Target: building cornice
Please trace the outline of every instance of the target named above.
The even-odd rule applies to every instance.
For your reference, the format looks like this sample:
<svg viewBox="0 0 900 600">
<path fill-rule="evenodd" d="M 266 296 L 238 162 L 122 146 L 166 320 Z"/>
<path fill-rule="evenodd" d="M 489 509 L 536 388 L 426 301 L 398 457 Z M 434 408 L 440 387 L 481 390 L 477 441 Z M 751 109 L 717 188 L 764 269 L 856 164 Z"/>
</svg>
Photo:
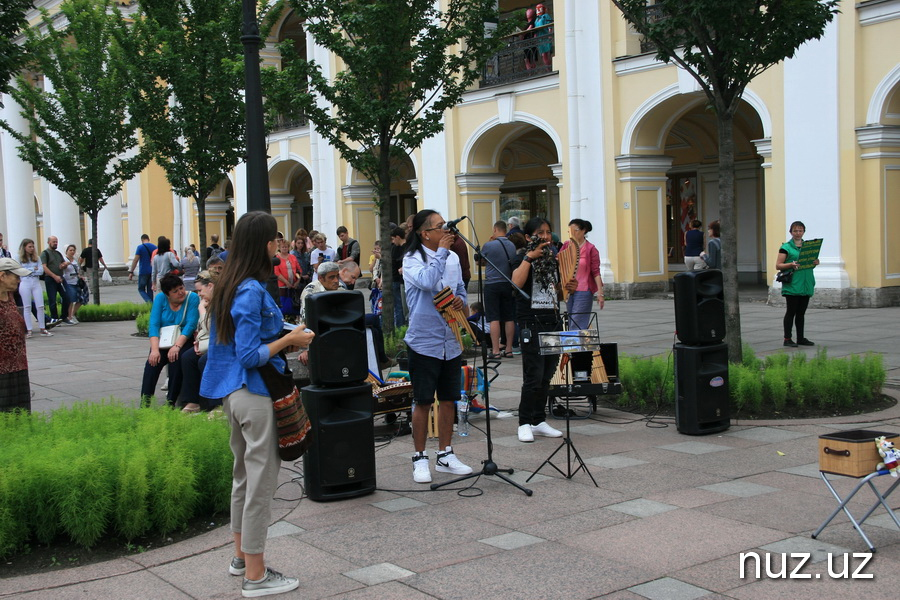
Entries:
<svg viewBox="0 0 900 600">
<path fill-rule="evenodd" d="M 893 20 L 900 19 L 900 0 L 868 0 L 856 4 L 860 25 L 865 27 Z"/>
</svg>

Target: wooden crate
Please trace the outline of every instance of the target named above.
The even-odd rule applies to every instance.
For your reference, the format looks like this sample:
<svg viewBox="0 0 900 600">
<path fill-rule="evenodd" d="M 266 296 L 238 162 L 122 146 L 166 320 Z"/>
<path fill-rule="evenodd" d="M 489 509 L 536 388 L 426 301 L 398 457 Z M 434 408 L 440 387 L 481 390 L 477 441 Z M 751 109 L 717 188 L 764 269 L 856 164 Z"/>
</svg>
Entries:
<svg viewBox="0 0 900 600">
<path fill-rule="evenodd" d="M 894 433 L 869 430 L 848 430 L 819 436 L 819 469 L 823 472 L 858 478 L 863 477 L 875 471 L 878 463 L 882 461 L 874 442 L 875 438 L 884 436 L 898 444 L 900 436 Z"/>
</svg>

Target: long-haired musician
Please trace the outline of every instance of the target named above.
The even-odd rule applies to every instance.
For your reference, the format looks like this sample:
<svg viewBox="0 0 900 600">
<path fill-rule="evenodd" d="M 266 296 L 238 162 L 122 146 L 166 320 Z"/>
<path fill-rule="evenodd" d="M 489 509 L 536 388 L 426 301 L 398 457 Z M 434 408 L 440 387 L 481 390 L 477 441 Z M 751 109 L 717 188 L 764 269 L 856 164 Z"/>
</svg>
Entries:
<svg viewBox="0 0 900 600">
<path fill-rule="evenodd" d="M 579 219 L 572 219 L 569 223 L 569 228 L 571 240 L 563 244 L 562 251 L 566 250 L 568 246 L 573 243 L 579 248 L 579 257 L 578 266 L 575 276 L 577 283 L 577 289 L 569 295 L 567 301 L 567 311 L 570 316 L 570 329 L 585 329 L 589 328 L 593 300 L 595 296 L 599 307 L 603 310 L 605 303 L 602 279 L 600 273 L 600 263 L 599 252 L 594 244 L 586 239 L 586 235 L 593 229 L 590 221 Z"/>
<path fill-rule="evenodd" d="M 559 275 L 557 260 L 549 248 L 551 241 L 551 224 L 543 217 L 535 217 L 527 222 L 523 230 L 528 241 L 525 253 L 519 253 L 513 264 L 512 280 L 515 285 L 525 290 L 530 296 L 529 300 L 517 295 L 516 303 L 522 353 L 523 382 L 518 413 L 519 417 L 518 438 L 521 442 L 533 442 L 535 435 L 550 437 L 561 437 L 563 433 L 546 423 L 546 401 L 553 372 L 559 357 L 554 355 L 540 355 L 538 335 L 543 332 L 560 331 L 562 327 L 558 309 Z M 574 278 L 565 283 L 566 290 L 573 291 L 577 286 Z"/>
<path fill-rule="evenodd" d="M 463 310 L 467 297 L 458 257 L 450 249 L 454 236 L 444 228 L 445 222 L 438 212 L 426 209 L 415 214 L 407 239 L 408 244 L 402 267 L 409 311 L 409 327 L 404 339 L 409 349 L 409 370 L 413 387 L 414 408 L 412 422 L 415 453 L 413 457 L 413 479 L 418 483 L 432 482 L 428 456 L 425 450 L 429 409 L 436 395 L 439 401 L 438 418 L 439 451 L 436 456 L 436 471 L 460 475 L 470 474 L 473 470 L 456 457 L 451 446 L 452 431 L 455 411 L 455 401 L 459 399 L 462 349 L 455 335 L 434 305 L 434 296 L 448 286 L 455 296 L 451 306 L 454 310 Z"/>
</svg>

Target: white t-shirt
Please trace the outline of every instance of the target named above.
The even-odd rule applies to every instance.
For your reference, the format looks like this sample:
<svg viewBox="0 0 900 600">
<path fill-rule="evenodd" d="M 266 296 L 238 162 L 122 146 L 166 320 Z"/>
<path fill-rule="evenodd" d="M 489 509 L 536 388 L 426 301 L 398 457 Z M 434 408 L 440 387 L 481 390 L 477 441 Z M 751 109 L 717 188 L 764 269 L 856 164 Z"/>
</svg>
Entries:
<svg viewBox="0 0 900 600">
<path fill-rule="evenodd" d="M 335 259 L 335 250 L 328 246 L 327 245 L 325 250 L 314 249 L 310 254 L 310 264 L 312 268 L 312 281 L 316 281 L 318 276 L 317 273 L 317 268 L 320 263 L 320 256 L 323 256 L 321 262 L 333 262 Z"/>
</svg>

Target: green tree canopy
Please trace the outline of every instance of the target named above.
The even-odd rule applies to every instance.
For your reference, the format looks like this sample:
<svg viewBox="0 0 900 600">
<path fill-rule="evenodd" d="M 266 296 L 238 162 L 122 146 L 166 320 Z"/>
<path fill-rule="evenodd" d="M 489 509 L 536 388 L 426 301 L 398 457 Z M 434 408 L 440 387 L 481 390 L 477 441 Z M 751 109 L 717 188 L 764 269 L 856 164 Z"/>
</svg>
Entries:
<svg viewBox="0 0 900 600">
<path fill-rule="evenodd" d="M 27 10 L 33 7 L 33 0 L 5 0 L 0 8 L 0 95 L 8 90 L 8 84 L 11 79 L 18 71 L 21 66 L 24 55 L 24 49 L 16 42 L 16 38 L 27 24 L 26 16 Z M 2 107 L 2 97 L 0 97 L 0 107 Z"/>
<path fill-rule="evenodd" d="M 733 118 L 746 87 L 753 79 L 777 63 L 792 56 L 804 42 L 821 37 L 837 11 L 838 0 L 657 0 L 651 3 L 646 0 L 612 0 L 635 30 L 655 46 L 658 60 L 674 62 L 687 71 L 700 85 L 717 117 L 719 150 L 719 207 L 722 230 L 723 272 L 725 287 L 726 325 L 730 362 L 741 362 L 742 352 L 737 271 L 737 252 Z"/>
<path fill-rule="evenodd" d="M 329 79 L 320 64 L 297 55 L 289 42 L 279 45 L 284 60 L 280 71 L 271 69 L 264 73 L 264 89 L 270 112 L 306 115 L 325 139 L 340 152 L 341 156 L 372 183 L 378 196 L 374 201 L 379 212 L 382 248 L 390 248 L 388 203 L 393 169 L 425 140 L 443 130 L 445 111 L 457 104 L 479 76 L 486 60 L 498 50 L 505 26 L 487 32 L 486 24 L 499 22 L 495 0 L 449 0 L 442 12 L 433 0 L 288 0 L 290 6 L 319 45 L 330 51 L 340 62 L 342 69 Z M 389 333 L 393 328 L 392 295 L 384 294 L 383 325 Z M 383 289 L 391 289 L 391 269 L 383 269 Z"/>
<path fill-rule="evenodd" d="M 243 85 L 240 0 L 204 0 L 200 2 L 187 2 L 183 0 L 141 0 L 133 23 L 120 30 L 120 42 L 125 49 L 130 75 L 127 91 L 132 112 L 173 190 L 181 196 L 193 198 L 197 205 L 200 244 L 207 244 L 205 202 L 223 178 L 245 157 Z"/>
<path fill-rule="evenodd" d="M 94 302 L 99 304 L 98 247 L 97 216 L 109 198 L 118 193 L 123 183 L 144 169 L 150 160 L 149 151 L 138 143 L 136 128 L 128 113 L 122 89 L 126 86 L 128 74 L 120 68 L 120 49 L 115 42 L 113 32 L 122 17 L 109 0 L 67 0 L 59 7 L 67 23 L 65 30 L 57 30 L 48 14 L 43 12 L 40 27 L 27 28 L 25 48 L 29 62 L 28 67 L 52 83 L 52 91 L 42 90 L 22 75 L 18 77 L 16 87 L 8 91 L 22 108 L 31 130 L 26 132 L 17 131 L 4 122 L 0 123 L 19 143 L 19 154 L 41 176 L 69 195 L 92 220 Z"/>
</svg>

